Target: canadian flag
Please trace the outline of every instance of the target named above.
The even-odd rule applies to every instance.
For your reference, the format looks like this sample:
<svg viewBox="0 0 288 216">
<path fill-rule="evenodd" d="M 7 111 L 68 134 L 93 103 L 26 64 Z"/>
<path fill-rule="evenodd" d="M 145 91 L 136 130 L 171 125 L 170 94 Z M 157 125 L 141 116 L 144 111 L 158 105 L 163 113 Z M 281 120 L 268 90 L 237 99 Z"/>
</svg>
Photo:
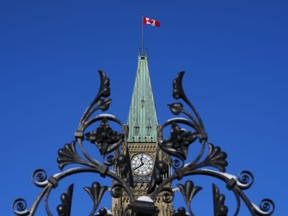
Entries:
<svg viewBox="0 0 288 216">
<path fill-rule="evenodd" d="M 160 22 L 156 20 L 148 18 L 149 17 L 143 17 L 143 24 L 145 25 L 149 24 L 153 26 L 160 27 Z"/>
</svg>

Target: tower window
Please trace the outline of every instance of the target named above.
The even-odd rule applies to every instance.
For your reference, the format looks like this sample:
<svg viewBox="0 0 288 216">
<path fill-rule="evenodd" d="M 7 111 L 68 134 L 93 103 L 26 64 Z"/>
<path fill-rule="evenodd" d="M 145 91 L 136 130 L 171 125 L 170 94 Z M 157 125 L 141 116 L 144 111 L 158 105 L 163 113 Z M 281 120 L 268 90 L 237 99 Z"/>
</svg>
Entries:
<svg viewBox="0 0 288 216">
<path fill-rule="evenodd" d="M 146 127 L 147 131 L 147 136 L 150 136 L 151 134 L 152 127 L 150 126 L 148 126 Z"/>
<path fill-rule="evenodd" d="M 138 126 L 134 126 L 134 134 L 137 135 L 139 134 L 140 127 Z"/>
<path fill-rule="evenodd" d="M 141 106 L 143 109 L 145 102 L 144 97 L 141 101 Z"/>
</svg>

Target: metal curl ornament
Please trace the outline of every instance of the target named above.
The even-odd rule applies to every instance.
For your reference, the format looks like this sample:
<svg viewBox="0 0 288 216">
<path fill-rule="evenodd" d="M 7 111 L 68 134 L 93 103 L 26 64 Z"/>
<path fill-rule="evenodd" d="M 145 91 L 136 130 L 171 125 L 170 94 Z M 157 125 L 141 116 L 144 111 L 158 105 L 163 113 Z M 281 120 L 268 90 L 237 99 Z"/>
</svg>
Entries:
<svg viewBox="0 0 288 216">
<path fill-rule="evenodd" d="M 172 166 L 175 170 L 176 169 L 183 167 L 184 163 L 184 161 L 179 159 L 174 159 L 172 162 Z"/>
<path fill-rule="evenodd" d="M 108 165 L 109 166 L 113 166 L 111 165 L 115 164 L 115 159 L 114 155 L 106 155 L 104 158 L 104 164 Z"/>
<path fill-rule="evenodd" d="M 240 186 L 242 189 L 246 189 L 250 188 L 253 184 L 254 180 L 254 176 L 253 175 L 250 171 L 245 170 L 241 172 L 240 172 L 237 179 L 241 184 Z"/>
<path fill-rule="evenodd" d="M 166 203 L 171 203 L 173 201 L 174 197 L 174 192 L 170 189 L 166 188 L 168 189 L 165 189 L 161 192 L 163 192 L 162 196 L 162 200 Z"/>
<path fill-rule="evenodd" d="M 36 169 L 32 174 L 32 179 L 33 183 L 39 187 L 43 187 L 48 183 L 47 178 L 47 174 L 45 170 L 43 169 Z"/>
<path fill-rule="evenodd" d="M 110 191 L 112 197 L 116 198 L 120 198 L 122 195 L 122 187 L 118 184 L 117 184 L 113 186 Z"/>
<path fill-rule="evenodd" d="M 18 215 L 27 215 L 31 212 L 25 208 L 27 208 L 27 203 L 23 198 L 19 198 L 15 200 L 14 201 L 12 204 L 12 208 L 15 214 Z"/>
<path fill-rule="evenodd" d="M 269 215 L 273 214 L 274 210 L 275 210 L 275 206 L 274 202 L 270 199 L 266 198 L 267 199 L 263 199 L 260 203 L 259 206 L 262 211 Z"/>
</svg>

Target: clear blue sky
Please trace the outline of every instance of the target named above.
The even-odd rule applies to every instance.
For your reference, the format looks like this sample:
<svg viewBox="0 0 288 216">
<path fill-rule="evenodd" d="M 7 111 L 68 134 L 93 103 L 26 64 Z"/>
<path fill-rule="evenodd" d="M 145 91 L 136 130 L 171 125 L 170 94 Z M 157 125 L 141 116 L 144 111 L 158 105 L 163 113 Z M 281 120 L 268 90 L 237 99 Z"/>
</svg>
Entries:
<svg viewBox="0 0 288 216">
<path fill-rule="evenodd" d="M 199 111 L 206 126 L 210 141 L 227 152 L 229 165 L 226 172 L 237 175 L 241 171 L 246 169 L 251 171 L 255 178 L 254 185 L 247 192 L 248 197 L 257 205 L 265 197 L 273 199 L 276 204 L 275 216 L 288 215 L 287 205 L 288 193 L 287 155 L 288 89 L 288 2 L 284 0 L 243 0 L 239 1 L 223 0 L 206 0 L 156 1 L 121 1 L 113 0 L 105 1 L 93 0 L 81 1 L 1 0 L 0 5 L 0 94 L 1 146 L 0 215 L 7 216 L 12 215 L 11 202 L 18 197 L 26 198 L 29 207 L 40 192 L 31 182 L 30 177 L 33 171 L 40 167 L 45 169 L 49 175 L 59 172 L 56 161 L 58 149 L 72 140 L 80 117 L 97 92 L 99 86 L 98 69 L 106 71 L 111 80 L 112 96 L 113 102 L 109 111 L 126 123 L 137 65 L 137 52 L 141 44 L 141 13 L 161 22 L 161 28 L 145 27 L 145 44 L 149 51 L 149 66 L 159 120 L 160 124 L 172 117 L 166 105 L 174 101 L 171 96 L 171 83 L 179 71 L 185 70 L 184 85 L 187 94 Z M 75 194 L 74 215 L 88 215 L 91 205 L 88 196 L 80 190 Z M 89 175 L 82 175 L 74 178 L 77 182 L 77 188 L 89 186 L 97 177 Z M 213 215 L 204 203 L 194 206 L 196 215 Z M 64 187 L 53 194 L 52 210 L 59 202 L 59 195 L 70 184 L 68 180 L 61 183 Z M 231 212 L 235 203 L 229 191 L 221 190 L 232 203 Z M 206 187 L 207 196 L 211 196 L 211 180 Z M 87 213 L 76 212 L 86 204 L 88 205 Z M 201 185 L 202 180 L 195 178 L 195 184 Z M 246 215 L 245 210 L 239 215 Z"/>
</svg>

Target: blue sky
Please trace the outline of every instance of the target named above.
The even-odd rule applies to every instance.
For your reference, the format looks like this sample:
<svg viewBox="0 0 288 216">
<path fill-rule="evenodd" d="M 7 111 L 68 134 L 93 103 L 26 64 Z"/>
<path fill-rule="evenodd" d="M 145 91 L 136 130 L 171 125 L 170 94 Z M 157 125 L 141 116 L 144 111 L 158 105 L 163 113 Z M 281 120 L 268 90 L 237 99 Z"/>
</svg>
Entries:
<svg viewBox="0 0 288 216">
<path fill-rule="evenodd" d="M 0 215 L 12 215 L 11 206 L 13 199 L 20 197 L 26 198 L 29 207 L 40 192 L 30 181 L 32 172 L 37 168 L 44 168 L 49 176 L 59 172 L 56 161 L 58 149 L 72 140 L 80 117 L 97 92 L 99 85 L 98 69 L 104 70 L 111 79 L 112 96 L 113 101 L 109 111 L 126 123 L 137 65 L 137 52 L 141 45 L 141 14 L 161 21 L 161 28 L 145 27 L 145 45 L 148 49 L 149 66 L 158 115 L 158 122 L 162 123 L 172 117 L 166 105 L 174 101 L 171 95 L 171 83 L 179 71 L 185 70 L 184 85 L 186 93 L 198 110 L 206 126 L 210 142 L 222 148 L 228 155 L 229 165 L 226 172 L 237 175 L 241 170 L 249 170 L 254 174 L 255 180 L 253 186 L 247 192 L 248 197 L 257 205 L 263 198 L 270 197 L 276 204 L 275 215 L 287 215 L 288 177 L 286 164 L 287 150 L 288 71 L 288 2 L 277 0 L 253 0 L 231 1 L 220 0 L 142 1 L 99 1 L 95 0 L 79 1 L 72 1 L 9 0 L 0 2 L 0 70 L 1 78 L 0 93 L 1 105 L 0 109 L 2 154 L 1 158 L 2 170 L 0 190 Z M 87 194 L 75 192 L 75 197 L 74 215 L 80 215 L 76 207 L 86 205 Z M 82 175 L 73 179 L 79 182 L 79 188 L 88 186 L 99 177 Z M 196 215 L 213 215 L 210 210 L 200 204 L 198 214 L 194 205 Z M 58 204 L 58 195 L 68 186 L 68 179 L 55 195 L 51 205 Z M 221 190 L 232 202 L 231 213 L 234 203 L 229 191 Z M 211 179 L 207 183 L 207 196 L 211 196 Z M 199 186 L 202 181 L 196 177 L 195 181 Z M 245 210 L 239 215 L 246 215 Z"/>
</svg>

